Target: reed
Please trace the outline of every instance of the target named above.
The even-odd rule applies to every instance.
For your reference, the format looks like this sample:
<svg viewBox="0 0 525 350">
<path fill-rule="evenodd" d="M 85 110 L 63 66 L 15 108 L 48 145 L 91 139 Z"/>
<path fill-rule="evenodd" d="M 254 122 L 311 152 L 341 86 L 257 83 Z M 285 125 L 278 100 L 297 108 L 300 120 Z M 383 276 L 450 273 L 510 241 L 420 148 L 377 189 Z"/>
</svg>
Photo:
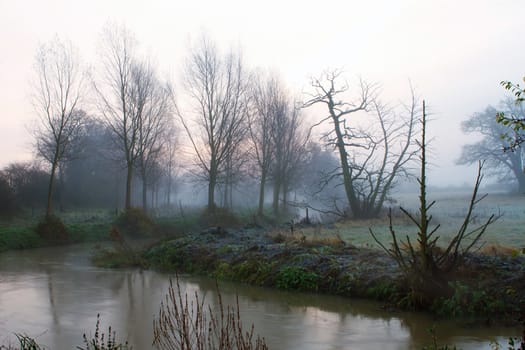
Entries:
<svg viewBox="0 0 525 350">
<path fill-rule="evenodd" d="M 265 339 L 255 334 L 253 323 L 247 332 L 243 327 L 241 320 L 238 299 L 235 307 L 229 306 L 224 306 L 220 292 L 217 287 L 218 311 L 214 311 L 210 305 L 205 306 L 204 301 L 196 293 L 191 301 L 187 294 L 182 295 L 177 277 L 175 284 L 170 279 L 170 285 L 165 299 L 161 304 L 158 318 L 153 321 L 154 332 L 153 345 L 160 350 L 268 350 Z"/>
</svg>

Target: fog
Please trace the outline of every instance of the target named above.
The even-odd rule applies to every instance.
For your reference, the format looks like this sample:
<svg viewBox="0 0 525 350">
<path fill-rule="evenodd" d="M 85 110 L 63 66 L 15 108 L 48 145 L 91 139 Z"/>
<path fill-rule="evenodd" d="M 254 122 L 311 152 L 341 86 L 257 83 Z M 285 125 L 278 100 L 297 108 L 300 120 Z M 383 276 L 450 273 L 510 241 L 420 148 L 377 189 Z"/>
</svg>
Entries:
<svg viewBox="0 0 525 350">
<path fill-rule="evenodd" d="M 427 100 L 431 119 L 429 131 L 433 139 L 429 184 L 435 186 L 458 186 L 471 182 L 475 176 L 475 167 L 455 165 L 463 146 L 477 136 L 462 134 L 460 123 L 476 112 L 482 111 L 489 105 L 497 105 L 506 95 L 499 82 L 503 80 L 519 81 L 524 73 L 525 54 L 522 27 L 525 4 L 521 0 L 500 2 L 488 1 L 335 1 L 323 9 L 314 1 L 270 1 L 255 3 L 240 1 L 108 1 L 73 2 L 64 0 L 34 1 L 0 1 L 0 74 L 2 81 L 0 88 L 0 166 L 34 157 L 33 139 L 29 131 L 36 117 L 29 98 L 34 80 L 34 59 L 38 45 L 57 36 L 69 39 L 79 50 L 82 60 L 94 71 L 100 63 L 98 49 L 102 27 L 109 21 L 125 24 L 136 36 L 142 54 L 150 55 L 163 78 L 173 81 L 177 95 L 183 87 L 181 80 L 183 66 L 188 57 L 188 47 L 206 32 L 221 48 L 240 47 L 246 66 L 274 70 L 299 98 L 309 86 L 309 79 L 331 68 L 342 68 L 351 85 L 360 77 L 380 85 L 383 98 L 394 105 L 407 99 L 410 81 L 419 96 Z M 313 122 L 318 119 L 315 110 L 307 110 L 304 116 Z"/>
</svg>

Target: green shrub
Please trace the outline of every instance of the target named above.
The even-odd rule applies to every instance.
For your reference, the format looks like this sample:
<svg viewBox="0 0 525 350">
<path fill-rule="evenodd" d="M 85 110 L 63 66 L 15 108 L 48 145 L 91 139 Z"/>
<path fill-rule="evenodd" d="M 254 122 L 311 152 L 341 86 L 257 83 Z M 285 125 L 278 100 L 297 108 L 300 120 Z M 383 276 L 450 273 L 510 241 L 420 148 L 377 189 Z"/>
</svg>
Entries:
<svg viewBox="0 0 525 350">
<path fill-rule="evenodd" d="M 258 257 L 251 257 L 232 267 L 232 276 L 235 280 L 252 284 L 257 285 L 264 285 L 271 277 L 273 270 L 273 265 Z"/>
<path fill-rule="evenodd" d="M 476 290 L 466 285 L 459 282 L 449 284 L 454 288 L 454 294 L 449 298 L 441 298 L 435 301 L 432 307 L 433 311 L 442 316 L 448 316 L 459 317 L 483 315 L 503 312 L 505 307 L 504 302 L 497 296 L 488 294 L 482 290 Z"/>
<path fill-rule="evenodd" d="M 3 251 L 13 249 L 25 249 L 32 248 L 40 246 L 42 241 L 35 231 L 30 227 L 0 227 L 0 251 Z"/>
<path fill-rule="evenodd" d="M 292 290 L 313 291 L 317 291 L 318 287 L 319 279 L 319 275 L 313 272 L 309 272 L 303 268 L 294 266 L 284 266 L 278 273 L 275 280 L 276 287 L 281 289 Z"/>
<path fill-rule="evenodd" d="M 366 292 L 368 297 L 379 300 L 395 300 L 398 293 L 397 288 L 395 284 L 389 281 L 382 281 L 373 286 L 368 288 Z"/>
</svg>

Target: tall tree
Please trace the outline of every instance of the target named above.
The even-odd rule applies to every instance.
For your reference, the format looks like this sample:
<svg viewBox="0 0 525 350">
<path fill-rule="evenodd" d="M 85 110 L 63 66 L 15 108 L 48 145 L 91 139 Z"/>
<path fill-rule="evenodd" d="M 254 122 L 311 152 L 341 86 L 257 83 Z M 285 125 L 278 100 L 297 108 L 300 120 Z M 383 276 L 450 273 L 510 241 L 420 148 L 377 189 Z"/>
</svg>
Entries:
<svg viewBox="0 0 525 350">
<path fill-rule="evenodd" d="M 138 106 L 133 106 L 132 99 L 132 70 L 134 59 L 135 40 L 130 32 L 124 26 L 108 25 L 104 28 L 102 44 L 102 70 L 99 81 L 94 83 L 99 103 L 99 109 L 106 124 L 112 131 L 116 148 L 121 152 L 125 162 L 126 172 L 125 209 L 129 209 L 131 205 L 133 170 L 139 155 L 137 144 L 139 124 L 136 113 Z"/>
<path fill-rule="evenodd" d="M 247 93 L 246 80 L 240 55 L 232 53 L 221 56 L 213 43 L 204 37 L 199 46 L 192 50 L 185 72 L 185 86 L 195 109 L 195 119 L 193 123 L 179 112 L 179 118 L 187 133 L 195 152 L 197 159 L 197 163 L 203 177 L 208 182 L 208 210 L 213 213 L 216 207 L 215 192 L 221 175 L 225 173 L 228 160 L 232 158 L 244 138 L 247 109 L 246 97 Z"/>
<path fill-rule="evenodd" d="M 170 94 L 170 89 L 158 79 L 152 66 L 147 62 L 133 64 L 132 71 L 132 92 L 131 100 L 136 110 L 136 118 L 138 125 L 138 134 L 137 151 L 139 155 L 137 164 L 140 177 L 142 181 L 142 208 L 147 211 L 147 191 L 150 175 L 156 167 L 161 155 L 162 150 L 168 142 L 173 142 L 168 138 L 173 135 L 170 131 L 172 128 L 172 112 Z"/>
<path fill-rule="evenodd" d="M 266 76 L 259 74 L 252 85 L 251 94 L 253 105 L 253 110 L 248 116 L 248 125 L 249 129 L 250 143 L 253 147 L 251 156 L 255 159 L 259 175 L 259 186 L 258 215 L 262 217 L 264 207 L 266 183 L 269 177 L 274 154 L 273 132 L 272 129 L 279 107 L 280 100 L 282 99 L 280 83 L 275 76 Z"/>
<path fill-rule="evenodd" d="M 459 164 L 476 164 L 481 160 L 485 161 L 486 175 L 494 176 L 500 180 L 515 180 L 517 183 L 517 191 L 520 193 L 525 193 L 524 155 L 524 150 L 520 144 L 516 143 L 513 147 L 514 152 L 508 151 L 501 151 L 508 146 L 508 140 L 501 135 L 507 134 L 511 139 L 516 140 L 523 138 L 524 131 L 508 129 L 505 125 L 498 123 L 495 117 L 498 111 L 508 116 L 513 116 L 516 118 L 525 118 L 525 113 L 522 105 L 516 104 L 510 98 L 500 102 L 498 108 L 489 106 L 482 112 L 475 113 L 461 124 L 463 132 L 467 134 L 481 135 L 483 137 L 477 142 L 464 145 L 460 156 L 457 162 Z"/>
<path fill-rule="evenodd" d="M 288 195 L 294 184 L 294 180 L 299 178 L 299 171 L 306 157 L 306 145 L 309 139 L 309 133 L 305 131 L 300 114 L 300 110 L 295 107 L 294 101 L 283 95 L 283 99 L 276 101 L 275 114 L 272 120 L 272 142 L 274 149 L 274 155 L 272 164 L 273 194 L 272 208 L 275 215 L 286 211 L 288 203 Z"/>
<path fill-rule="evenodd" d="M 131 33 L 125 27 L 110 25 L 105 28 L 103 39 L 103 67 L 99 81 L 95 82 L 95 88 L 99 102 L 100 111 L 106 124 L 113 132 L 116 148 L 120 153 L 126 167 L 126 181 L 125 208 L 129 209 L 131 205 L 133 176 L 136 168 L 141 169 L 141 174 L 145 180 L 149 159 L 153 160 L 154 156 L 159 152 L 159 144 L 160 136 L 164 131 L 170 111 L 167 87 L 163 86 L 156 77 L 153 67 L 145 60 L 140 60 L 135 53 L 135 41 Z"/>
<path fill-rule="evenodd" d="M 340 168 L 330 176 L 335 179 L 341 177 L 351 213 L 341 213 L 345 215 L 351 214 L 355 218 L 367 218 L 376 217 L 380 212 L 398 176 L 407 174 L 408 163 L 415 157 L 414 124 L 417 118 L 417 100 L 412 92 L 412 99 L 403 112 L 398 113 L 379 102 L 373 85 L 361 81 L 359 96 L 355 101 L 347 102 L 343 100 L 349 88 L 343 79 L 340 71 L 329 71 L 320 78 L 313 79 L 311 83 L 313 90 L 304 106 L 308 107 L 319 104 L 326 106 L 327 116 L 321 119 L 316 125 L 331 123 L 331 128 L 321 136 L 326 144 L 335 148 L 339 154 Z M 358 123 L 358 115 L 365 115 L 364 123 Z M 351 121 L 350 116 L 354 116 L 357 120 Z"/>
<path fill-rule="evenodd" d="M 50 164 L 50 174 L 47 194 L 46 217 L 52 215 L 52 197 L 57 171 L 61 162 L 67 158 L 72 146 L 81 130 L 85 114 L 80 111 L 80 104 L 84 91 L 84 74 L 81 67 L 78 55 L 71 43 L 56 39 L 40 47 L 36 56 L 35 68 L 37 79 L 34 86 L 33 103 L 39 119 L 35 133 L 37 154 Z"/>
<path fill-rule="evenodd" d="M 165 202 L 169 208 L 171 205 L 172 193 L 174 189 L 175 185 L 175 179 L 177 175 L 176 168 L 177 165 L 176 160 L 176 152 L 178 151 L 176 135 L 176 130 L 174 126 L 170 131 L 169 129 L 167 136 L 169 140 L 163 150 L 161 155 L 162 159 L 161 163 L 163 167 L 163 172 L 165 183 Z"/>
</svg>

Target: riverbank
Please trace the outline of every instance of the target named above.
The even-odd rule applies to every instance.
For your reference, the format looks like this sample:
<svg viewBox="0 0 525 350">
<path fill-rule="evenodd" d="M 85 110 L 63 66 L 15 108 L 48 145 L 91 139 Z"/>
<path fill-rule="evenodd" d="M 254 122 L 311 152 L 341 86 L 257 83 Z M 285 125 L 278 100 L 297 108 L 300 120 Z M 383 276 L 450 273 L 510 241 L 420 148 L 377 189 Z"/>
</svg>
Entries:
<svg viewBox="0 0 525 350">
<path fill-rule="evenodd" d="M 110 324 L 121 342 L 127 341 L 136 349 L 151 349 L 153 318 L 158 315 L 160 303 L 165 299 L 173 274 L 135 268 L 107 269 L 92 266 L 89 260 L 94 244 L 83 244 L 0 253 L 0 314 L 5 316 L 0 321 L 0 344 L 17 344 L 14 333 L 26 334 L 47 349 L 75 349 L 82 344 L 82 334 L 93 336 L 98 313 L 102 319 L 101 330 L 107 333 Z M 492 340 L 506 345 L 508 337 L 521 335 L 520 328 L 466 324 L 462 321 L 445 318 L 438 321 L 428 313 L 414 312 L 392 312 L 381 307 L 382 303 L 361 299 L 351 299 L 320 294 L 285 291 L 274 288 L 253 287 L 247 283 L 218 282 L 223 304 L 236 306 L 238 300 L 243 325 L 254 323 L 255 331 L 265 337 L 270 349 L 315 350 L 331 348 L 374 349 L 407 349 L 420 350 L 433 342 L 427 329 L 435 328 L 439 344 L 454 344 L 463 350 L 488 349 Z M 197 292 L 203 302 L 215 309 L 218 302 L 216 280 L 208 278 L 181 273 L 179 280 L 182 293 L 188 293 L 189 303 Z"/>
<path fill-rule="evenodd" d="M 0 224 L 0 252 L 12 250 L 26 249 L 30 249 L 43 247 L 57 245 L 57 242 L 51 242 L 46 240 L 39 236 L 35 229 L 37 222 L 15 222 L 13 223 L 6 223 Z M 98 222 L 98 220 L 91 220 L 91 221 L 71 223 L 66 223 L 66 227 L 69 235 L 68 240 L 60 243 L 63 244 L 71 244 L 91 242 L 97 242 L 110 239 L 107 233 L 112 224 L 106 222 Z"/>
<path fill-rule="evenodd" d="M 382 301 L 385 308 L 400 309 L 409 309 L 413 307 L 410 297 L 411 291 L 395 261 L 377 248 L 357 247 L 347 243 L 337 237 L 307 238 L 298 233 L 294 235 L 285 230 L 269 231 L 259 227 L 246 227 L 235 230 L 212 228 L 161 242 L 135 255 L 133 259 L 115 262 L 115 258 L 123 255 L 112 253 L 99 254 L 97 260 L 99 264 L 109 264 L 113 267 L 132 262 L 154 269 L 170 272 L 183 272 L 260 286 L 296 291 L 302 291 L 356 298 L 364 298 Z M 521 310 L 525 310 L 525 259 L 522 255 L 512 256 L 469 254 L 459 270 L 450 276 L 450 285 L 455 292 L 450 297 L 438 299 L 425 310 L 442 317 L 468 318 L 486 323 L 504 323 L 510 325 L 518 321 Z"/>
</svg>

